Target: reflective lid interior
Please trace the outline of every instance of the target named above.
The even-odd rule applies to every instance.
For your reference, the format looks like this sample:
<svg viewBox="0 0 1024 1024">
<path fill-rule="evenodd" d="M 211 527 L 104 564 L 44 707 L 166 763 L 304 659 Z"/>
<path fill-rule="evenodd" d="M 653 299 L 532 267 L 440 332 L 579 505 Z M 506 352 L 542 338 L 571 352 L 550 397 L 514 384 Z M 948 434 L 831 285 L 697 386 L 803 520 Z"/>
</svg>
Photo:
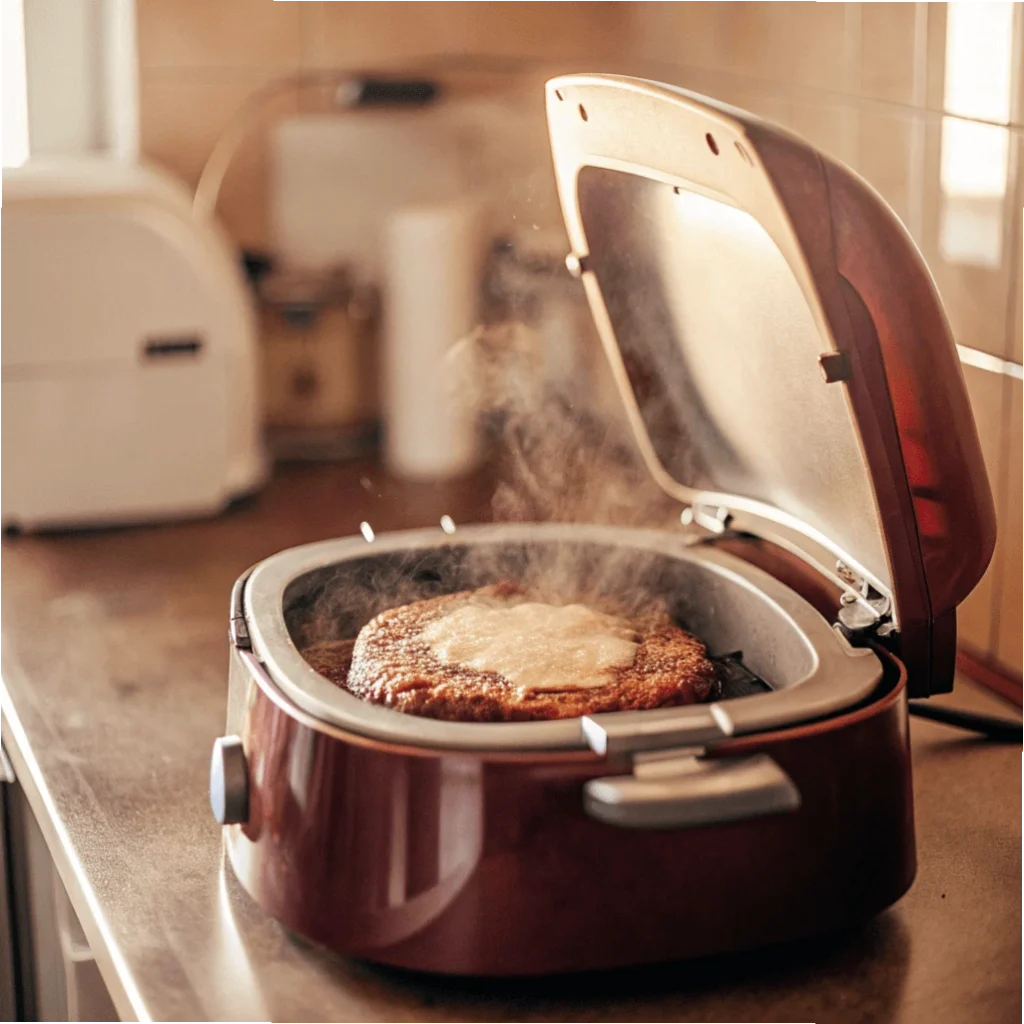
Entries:
<svg viewBox="0 0 1024 1024">
<path fill-rule="evenodd" d="M 743 512 L 826 564 L 840 560 L 889 595 L 892 585 L 872 480 L 845 387 L 826 381 L 820 358 L 837 350 L 786 212 L 728 108 L 706 107 L 683 95 L 679 99 L 646 96 L 634 89 L 588 88 L 572 79 L 553 82 L 549 90 L 549 119 L 557 177 L 571 243 L 585 271 L 582 277 L 641 449 L 658 482 L 684 502 Z M 563 102 L 555 87 L 573 80 L 575 102 Z"/>
</svg>

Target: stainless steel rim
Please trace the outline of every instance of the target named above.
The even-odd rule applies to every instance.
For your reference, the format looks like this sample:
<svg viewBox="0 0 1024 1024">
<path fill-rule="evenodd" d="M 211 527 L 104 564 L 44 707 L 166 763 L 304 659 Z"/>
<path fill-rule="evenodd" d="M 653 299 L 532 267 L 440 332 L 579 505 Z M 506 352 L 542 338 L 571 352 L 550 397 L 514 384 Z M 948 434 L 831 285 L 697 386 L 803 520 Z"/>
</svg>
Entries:
<svg viewBox="0 0 1024 1024">
<path fill-rule="evenodd" d="M 868 697 L 881 677 L 881 664 L 869 651 L 852 648 L 819 613 L 794 592 L 765 573 L 725 553 L 668 532 L 615 527 L 548 524 L 461 527 L 451 538 L 434 530 L 398 532 L 377 537 L 371 544 L 355 536 L 288 549 L 255 566 L 243 588 L 244 613 L 253 651 L 283 695 L 309 715 L 325 723 L 362 736 L 397 744 L 443 749 L 517 751 L 600 748 L 599 732 L 617 737 L 614 747 L 621 748 L 624 736 L 670 732 L 674 742 L 708 747 L 732 736 L 773 729 L 833 714 Z M 549 722 L 497 723 L 444 722 L 405 714 L 363 701 L 334 685 L 311 668 L 292 642 L 285 619 L 283 598 L 288 585 L 306 573 L 331 564 L 422 547 L 568 541 L 624 547 L 698 563 L 738 587 L 754 590 L 786 617 L 814 654 L 809 675 L 776 692 L 732 699 L 727 702 L 644 712 L 625 712 Z"/>
</svg>

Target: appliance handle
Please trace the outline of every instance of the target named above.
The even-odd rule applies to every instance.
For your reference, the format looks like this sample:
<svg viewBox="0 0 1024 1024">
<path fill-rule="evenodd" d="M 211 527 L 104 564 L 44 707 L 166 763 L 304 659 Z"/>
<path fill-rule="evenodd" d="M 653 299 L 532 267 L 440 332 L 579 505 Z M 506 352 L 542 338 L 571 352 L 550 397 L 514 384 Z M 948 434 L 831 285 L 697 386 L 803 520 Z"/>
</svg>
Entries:
<svg viewBox="0 0 1024 1024">
<path fill-rule="evenodd" d="M 656 771 L 649 770 L 654 766 L 638 765 L 633 774 L 592 779 L 584 785 L 584 808 L 588 815 L 607 824 L 623 828 L 680 829 L 733 822 L 797 810 L 801 803 L 800 794 L 790 777 L 765 753 L 746 757 L 703 759 L 693 756 L 677 759 Z"/>
</svg>

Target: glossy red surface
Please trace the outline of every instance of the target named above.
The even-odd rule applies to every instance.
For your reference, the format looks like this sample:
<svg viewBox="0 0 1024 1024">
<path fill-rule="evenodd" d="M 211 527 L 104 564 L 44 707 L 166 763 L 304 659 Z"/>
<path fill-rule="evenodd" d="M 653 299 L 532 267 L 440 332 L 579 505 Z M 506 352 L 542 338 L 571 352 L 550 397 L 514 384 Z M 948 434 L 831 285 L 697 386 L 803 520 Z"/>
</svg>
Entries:
<svg viewBox="0 0 1024 1024">
<path fill-rule="evenodd" d="M 852 372 L 846 385 L 876 492 L 900 619 L 901 653 L 909 671 L 911 697 L 951 690 L 956 652 L 955 610 L 980 580 L 993 553 L 995 538 L 995 512 L 979 441 L 950 329 L 928 268 L 898 218 L 879 195 L 856 174 L 771 125 L 760 123 L 746 126 L 759 155 L 787 207 L 839 351 L 848 358 Z"/>
<path fill-rule="evenodd" d="M 903 668 L 884 655 L 888 671 L 883 691 L 868 706 L 835 719 L 724 744 L 717 754 L 767 752 L 785 769 L 800 790 L 803 806 L 793 814 L 688 830 L 625 830 L 597 822 L 583 814 L 582 784 L 617 769 L 588 752 L 501 756 L 398 748 L 318 728 L 262 683 L 253 688 L 244 733 L 250 776 L 250 823 L 228 829 L 228 848 L 234 869 L 248 892 L 290 929 L 339 952 L 405 968 L 466 975 L 531 975 L 669 960 L 749 947 L 839 927 L 864 919 L 899 898 L 913 880 L 915 861 L 905 685 Z"/>
<path fill-rule="evenodd" d="M 904 470 L 912 498 L 913 517 L 927 581 L 932 617 L 937 620 L 958 606 L 982 577 L 993 553 L 996 533 L 995 511 L 976 428 L 951 331 L 931 275 L 904 226 L 884 201 L 848 168 L 832 162 L 825 163 L 831 202 L 836 268 L 857 292 L 874 325 L 873 336 L 861 338 L 861 344 L 881 353 L 891 406 L 877 412 L 895 418 Z"/>
</svg>

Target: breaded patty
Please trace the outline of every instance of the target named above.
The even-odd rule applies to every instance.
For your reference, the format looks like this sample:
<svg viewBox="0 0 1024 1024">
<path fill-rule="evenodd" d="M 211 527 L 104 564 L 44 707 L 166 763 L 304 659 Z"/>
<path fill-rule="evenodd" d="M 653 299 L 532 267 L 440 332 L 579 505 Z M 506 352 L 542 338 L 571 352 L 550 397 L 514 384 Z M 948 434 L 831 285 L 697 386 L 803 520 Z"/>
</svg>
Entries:
<svg viewBox="0 0 1024 1024">
<path fill-rule="evenodd" d="M 490 622 L 524 602 L 537 600 L 510 583 L 415 602 L 385 611 L 364 626 L 354 643 L 350 640 L 322 642 L 303 649 L 303 655 L 315 670 L 360 698 L 407 713 L 451 721 L 492 722 L 561 719 L 603 712 L 650 709 L 710 701 L 720 695 L 720 685 L 704 644 L 661 613 L 639 619 L 616 619 L 610 627 L 611 643 L 628 636 L 631 657 L 601 671 L 598 685 L 576 686 L 571 672 L 564 678 L 546 678 L 541 688 L 518 684 L 505 675 L 450 660 L 429 638 L 438 632 L 436 624 L 470 605 L 486 607 Z M 596 621 L 613 622 L 602 613 L 592 612 Z M 553 614 L 569 610 L 552 607 Z M 523 637 L 524 651 L 531 638 Z M 581 622 L 590 621 L 582 611 Z"/>
</svg>

